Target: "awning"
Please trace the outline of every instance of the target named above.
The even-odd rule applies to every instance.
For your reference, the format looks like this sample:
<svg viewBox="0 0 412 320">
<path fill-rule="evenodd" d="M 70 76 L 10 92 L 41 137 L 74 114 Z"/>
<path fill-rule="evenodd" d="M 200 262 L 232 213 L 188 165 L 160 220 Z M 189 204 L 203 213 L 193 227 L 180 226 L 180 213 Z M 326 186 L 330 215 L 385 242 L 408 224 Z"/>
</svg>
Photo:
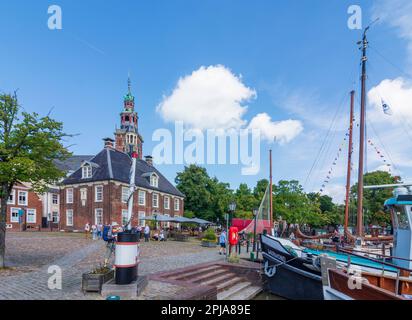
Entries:
<svg viewBox="0 0 412 320">
<path fill-rule="evenodd" d="M 191 219 L 184 217 L 179 216 L 171 218 L 172 223 L 173 222 L 182 223 L 193 223 Z"/>
<path fill-rule="evenodd" d="M 202 225 L 208 225 L 213 224 L 213 223 L 206 220 L 197 218 L 192 218 L 194 219 L 190 219 L 192 223 L 194 223 Z"/>
<path fill-rule="evenodd" d="M 196 218 L 191 219 L 184 217 L 179 216 L 175 217 L 172 217 L 160 214 L 156 214 L 158 215 L 151 215 L 146 217 L 138 218 L 141 220 L 154 221 L 161 222 L 165 222 L 186 223 L 190 223 L 202 225 L 209 225 L 214 223 L 202 219 Z"/>
<path fill-rule="evenodd" d="M 173 218 L 171 217 L 159 214 L 155 215 L 153 215 L 145 217 L 139 218 L 139 220 L 158 221 L 156 222 L 173 222 Z"/>
</svg>

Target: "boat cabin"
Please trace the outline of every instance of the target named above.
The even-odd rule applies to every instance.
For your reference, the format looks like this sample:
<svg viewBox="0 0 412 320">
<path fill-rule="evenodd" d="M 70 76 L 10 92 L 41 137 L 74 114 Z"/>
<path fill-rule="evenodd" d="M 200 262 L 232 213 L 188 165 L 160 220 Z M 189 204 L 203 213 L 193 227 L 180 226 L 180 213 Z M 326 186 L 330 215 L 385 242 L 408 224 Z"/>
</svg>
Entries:
<svg viewBox="0 0 412 320">
<path fill-rule="evenodd" d="M 393 252 L 393 256 L 411 260 L 412 258 L 412 234 L 411 230 L 412 218 L 412 194 L 411 190 L 403 187 L 394 189 L 394 197 L 389 199 L 385 203 L 385 207 L 389 208 L 392 216 L 394 235 Z M 409 261 L 394 259 L 394 264 L 407 269 L 412 269 L 412 261 Z"/>
</svg>

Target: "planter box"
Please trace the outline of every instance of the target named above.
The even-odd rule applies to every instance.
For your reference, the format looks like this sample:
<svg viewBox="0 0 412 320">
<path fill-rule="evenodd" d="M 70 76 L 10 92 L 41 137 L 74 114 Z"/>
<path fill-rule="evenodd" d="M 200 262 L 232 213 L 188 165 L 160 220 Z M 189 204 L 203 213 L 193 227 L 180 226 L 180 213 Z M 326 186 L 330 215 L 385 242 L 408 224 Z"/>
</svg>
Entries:
<svg viewBox="0 0 412 320">
<path fill-rule="evenodd" d="M 201 246 L 206 247 L 215 248 L 217 245 L 217 243 L 215 242 L 206 241 L 202 240 L 201 245 Z"/>
<path fill-rule="evenodd" d="M 88 292 L 96 292 L 100 293 L 102 289 L 103 284 L 113 279 L 114 277 L 114 270 L 112 270 L 104 274 L 98 274 L 84 273 L 82 276 L 82 289 L 83 293 Z"/>
</svg>

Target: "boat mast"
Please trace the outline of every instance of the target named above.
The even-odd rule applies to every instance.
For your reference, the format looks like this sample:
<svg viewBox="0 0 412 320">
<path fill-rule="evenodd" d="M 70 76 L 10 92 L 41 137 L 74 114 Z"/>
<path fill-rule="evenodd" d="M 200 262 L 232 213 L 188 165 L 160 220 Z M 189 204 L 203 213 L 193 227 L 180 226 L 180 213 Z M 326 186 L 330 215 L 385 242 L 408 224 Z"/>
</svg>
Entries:
<svg viewBox="0 0 412 320">
<path fill-rule="evenodd" d="M 346 191 L 345 208 L 344 231 L 346 235 L 348 231 L 349 218 L 349 214 L 350 194 L 351 170 L 352 157 L 353 139 L 353 129 L 354 107 L 354 103 L 355 91 L 352 90 L 350 94 L 351 94 L 350 115 L 349 138 L 348 158 L 347 173 Z"/>
<path fill-rule="evenodd" d="M 357 235 L 361 238 L 363 235 L 363 191 L 364 183 L 363 179 L 364 167 L 364 157 L 365 135 L 365 129 L 366 107 L 366 80 L 367 76 L 366 71 L 366 63 L 368 59 L 366 54 L 368 45 L 366 34 L 369 28 L 368 26 L 363 33 L 363 38 L 361 42 L 362 46 L 362 58 L 361 60 L 362 64 L 361 87 L 361 98 L 360 131 L 359 159 L 358 178 L 358 195 L 357 218 Z"/>
<path fill-rule="evenodd" d="M 269 153 L 270 161 L 270 198 L 269 203 L 270 207 L 269 209 L 270 215 L 269 220 L 270 218 L 270 228 L 272 228 L 273 224 L 273 187 L 272 170 L 272 149 L 270 149 L 270 155 Z"/>
</svg>

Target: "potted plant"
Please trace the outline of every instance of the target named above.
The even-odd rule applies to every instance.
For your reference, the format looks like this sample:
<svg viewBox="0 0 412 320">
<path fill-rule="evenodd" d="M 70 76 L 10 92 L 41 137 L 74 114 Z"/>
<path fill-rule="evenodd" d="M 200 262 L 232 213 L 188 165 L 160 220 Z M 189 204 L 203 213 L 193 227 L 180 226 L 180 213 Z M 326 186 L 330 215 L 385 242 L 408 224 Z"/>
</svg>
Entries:
<svg viewBox="0 0 412 320">
<path fill-rule="evenodd" d="M 217 245 L 217 237 L 213 229 L 209 228 L 210 229 L 207 229 L 202 240 L 201 245 L 204 247 L 216 247 Z"/>
<path fill-rule="evenodd" d="M 83 273 L 82 278 L 82 292 L 96 292 L 100 293 L 102 289 L 103 284 L 113 279 L 114 277 L 114 270 L 106 266 L 99 266 L 94 269 L 90 272 L 86 273 Z"/>
</svg>

